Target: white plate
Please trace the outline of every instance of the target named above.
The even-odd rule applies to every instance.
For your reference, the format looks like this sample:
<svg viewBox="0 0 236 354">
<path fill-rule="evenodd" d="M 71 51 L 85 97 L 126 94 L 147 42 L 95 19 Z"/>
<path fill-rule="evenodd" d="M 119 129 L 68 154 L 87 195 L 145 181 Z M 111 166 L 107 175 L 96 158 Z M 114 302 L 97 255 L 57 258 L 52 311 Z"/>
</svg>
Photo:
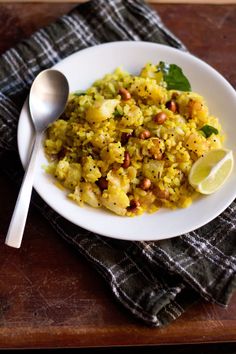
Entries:
<svg viewBox="0 0 236 354">
<path fill-rule="evenodd" d="M 207 64 L 192 55 L 167 46 L 144 42 L 114 42 L 92 47 L 78 52 L 66 58 L 54 67 L 64 73 L 68 79 L 70 87 L 70 91 L 83 90 L 89 87 L 96 79 L 101 78 L 105 74 L 113 71 L 116 67 L 120 66 L 134 74 L 139 72 L 142 66 L 148 62 L 157 63 L 161 60 L 170 63 L 174 63 L 180 66 L 190 81 L 192 89 L 205 97 L 211 113 L 218 117 L 227 136 L 226 147 L 233 150 L 235 155 L 236 147 L 236 122 L 235 118 L 236 106 L 236 93 L 229 83 L 217 72 Z M 52 178 L 44 172 L 42 166 L 48 163 L 41 148 L 39 155 L 34 187 L 47 204 L 64 217 L 79 226 L 102 235 L 118 239 L 137 240 L 158 240 L 177 236 L 198 228 L 215 218 L 231 203 L 236 196 L 236 168 L 223 187 L 215 194 L 201 197 L 192 204 L 189 208 L 172 211 L 168 210 L 162 210 L 151 215 L 147 214 L 132 218 L 118 216 L 102 209 L 94 209 L 89 206 L 82 208 L 66 198 L 66 194 L 54 185 Z M 25 165 L 29 154 L 32 138 L 32 127 L 26 102 L 21 113 L 18 128 L 18 145 L 21 161 Z"/>
</svg>

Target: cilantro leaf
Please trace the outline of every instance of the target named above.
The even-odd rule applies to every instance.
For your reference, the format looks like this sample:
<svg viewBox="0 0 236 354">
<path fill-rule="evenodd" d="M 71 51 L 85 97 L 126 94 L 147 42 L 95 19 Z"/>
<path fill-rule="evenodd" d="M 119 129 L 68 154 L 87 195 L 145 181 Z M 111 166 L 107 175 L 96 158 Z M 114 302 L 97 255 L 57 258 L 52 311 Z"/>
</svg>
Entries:
<svg viewBox="0 0 236 354">
<path fill-rule="evenodd" d="M 217 135 L 219 133 L 217 129 L 210 125 L 205 125 L 199 130 L 203 132 L 206 138 L 210 137 L 212 134 L 216 134 Z"/>
<path fill-rule="evenodd" d="M 114 114 L 114 117 L 121 117 L 121 115 L 119 111 L 118 111 L 116 107 L 113 114 Z"/>
<path fill-rule="evenodd" d="M 115 109 L 113 114 L 115 118 L 119 118 L 123 116 L 123 111 L 121 107 L 120 106 L 119 104 Z"/>
<path fill-rule="evenodd" d="M 182 69 L 178 66 L 175 64 L 167 64 L 162 61 L 161 60 L 156 70 L 160 70 L 163 74 L 164 81 L 167 83 L 167 89 L 169 90 L 173 89 L 183 91 L 191 91 L 191 86 L 187 78 L 183 73 Z"/>
<path fill-rule="evenodd" d="M 73 95 L 77 96 L 81 96 L 86 95 L 86 92 L 80 90 L 76 90 L 78 91 L 73 92 Z"/>
</svg>

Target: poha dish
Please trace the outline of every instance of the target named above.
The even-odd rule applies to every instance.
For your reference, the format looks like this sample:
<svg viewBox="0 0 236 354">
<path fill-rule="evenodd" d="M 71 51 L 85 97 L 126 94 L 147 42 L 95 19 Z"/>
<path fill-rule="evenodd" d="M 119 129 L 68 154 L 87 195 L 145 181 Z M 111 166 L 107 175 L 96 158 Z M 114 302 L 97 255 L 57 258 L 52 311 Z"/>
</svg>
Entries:
<svg viewBox="0 0 236 354">
<path fill-rule="evenodd" d="M 105 208 L 121 216 L 134 216 L 147 212 L 151 213 L 163 208 L 179 208 L 188 207 L 198 194 L 189 183 L 188 178 L 193 163 L 208 151 L 222 147 L 223 136 L 218 119 L 210 114 L 204 98 L 192 91 L 189 85 L 183 89 L 178 83 L 174 84 L 168 73 L 168 69 L 180 69 L 176 66 L 165 66 L 161 61 L 158 65 L 148 64 L 142 69 L 139 75 L 132 75 L 118 68 L 112 73 L 97 81 L 84 92 L 76 92 L 71 94 L 65 111 L 62 116 L 48 127 L 44 144 L 45 152 L 50 161 L 47 171 L 55 177 L 58 185 L 68 190 L 68 197 L 81 206 L 87 204 L 95 208 Z"/>
</svg>

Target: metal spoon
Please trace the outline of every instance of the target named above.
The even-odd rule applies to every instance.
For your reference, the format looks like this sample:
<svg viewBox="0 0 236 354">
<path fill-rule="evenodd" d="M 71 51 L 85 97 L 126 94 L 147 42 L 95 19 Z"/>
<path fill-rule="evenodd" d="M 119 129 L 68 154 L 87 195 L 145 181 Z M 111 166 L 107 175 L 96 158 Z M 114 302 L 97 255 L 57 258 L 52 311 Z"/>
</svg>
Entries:
<svg viewBox="0 0 236 354">
<path fill-rule="evenodd" d="M 46 127 L 63 113 L 68 98 L 69 90 L 68 82 L 65 76 L 60 71 L 49 69 L 48 70 L 42 71 L 35 79 L 31 87 L 29 98 L 29 109 L 35 130 L 34 144 L 32 150 L 25 173 L 24 177 L 11 220 L 5 242 L 9 246 L 19 248 L 21 244 L 29 207 L 31 197 L 38 150 L 42 139 L 42 134 Z"/>
</svg>

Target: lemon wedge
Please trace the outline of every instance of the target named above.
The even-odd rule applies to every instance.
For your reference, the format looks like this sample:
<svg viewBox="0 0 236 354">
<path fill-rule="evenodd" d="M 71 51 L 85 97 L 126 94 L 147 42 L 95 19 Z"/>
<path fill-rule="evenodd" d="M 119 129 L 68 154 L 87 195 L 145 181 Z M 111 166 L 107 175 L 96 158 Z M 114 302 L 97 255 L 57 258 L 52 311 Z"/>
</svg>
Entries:
<svg viewBox="0 0 236 354">
<path fill-rule="evenodd" d="M 217 149 L 208 151 L 205 155 L 201 157 L 193 164 L 189 174 L 189 184 L 199 192 L 203 194 L 211 194 L 218 190 L 224 183 L 231 173 L 234 165 L 233 154 L 231 150 L 223 149 Z"/>
</svg>

